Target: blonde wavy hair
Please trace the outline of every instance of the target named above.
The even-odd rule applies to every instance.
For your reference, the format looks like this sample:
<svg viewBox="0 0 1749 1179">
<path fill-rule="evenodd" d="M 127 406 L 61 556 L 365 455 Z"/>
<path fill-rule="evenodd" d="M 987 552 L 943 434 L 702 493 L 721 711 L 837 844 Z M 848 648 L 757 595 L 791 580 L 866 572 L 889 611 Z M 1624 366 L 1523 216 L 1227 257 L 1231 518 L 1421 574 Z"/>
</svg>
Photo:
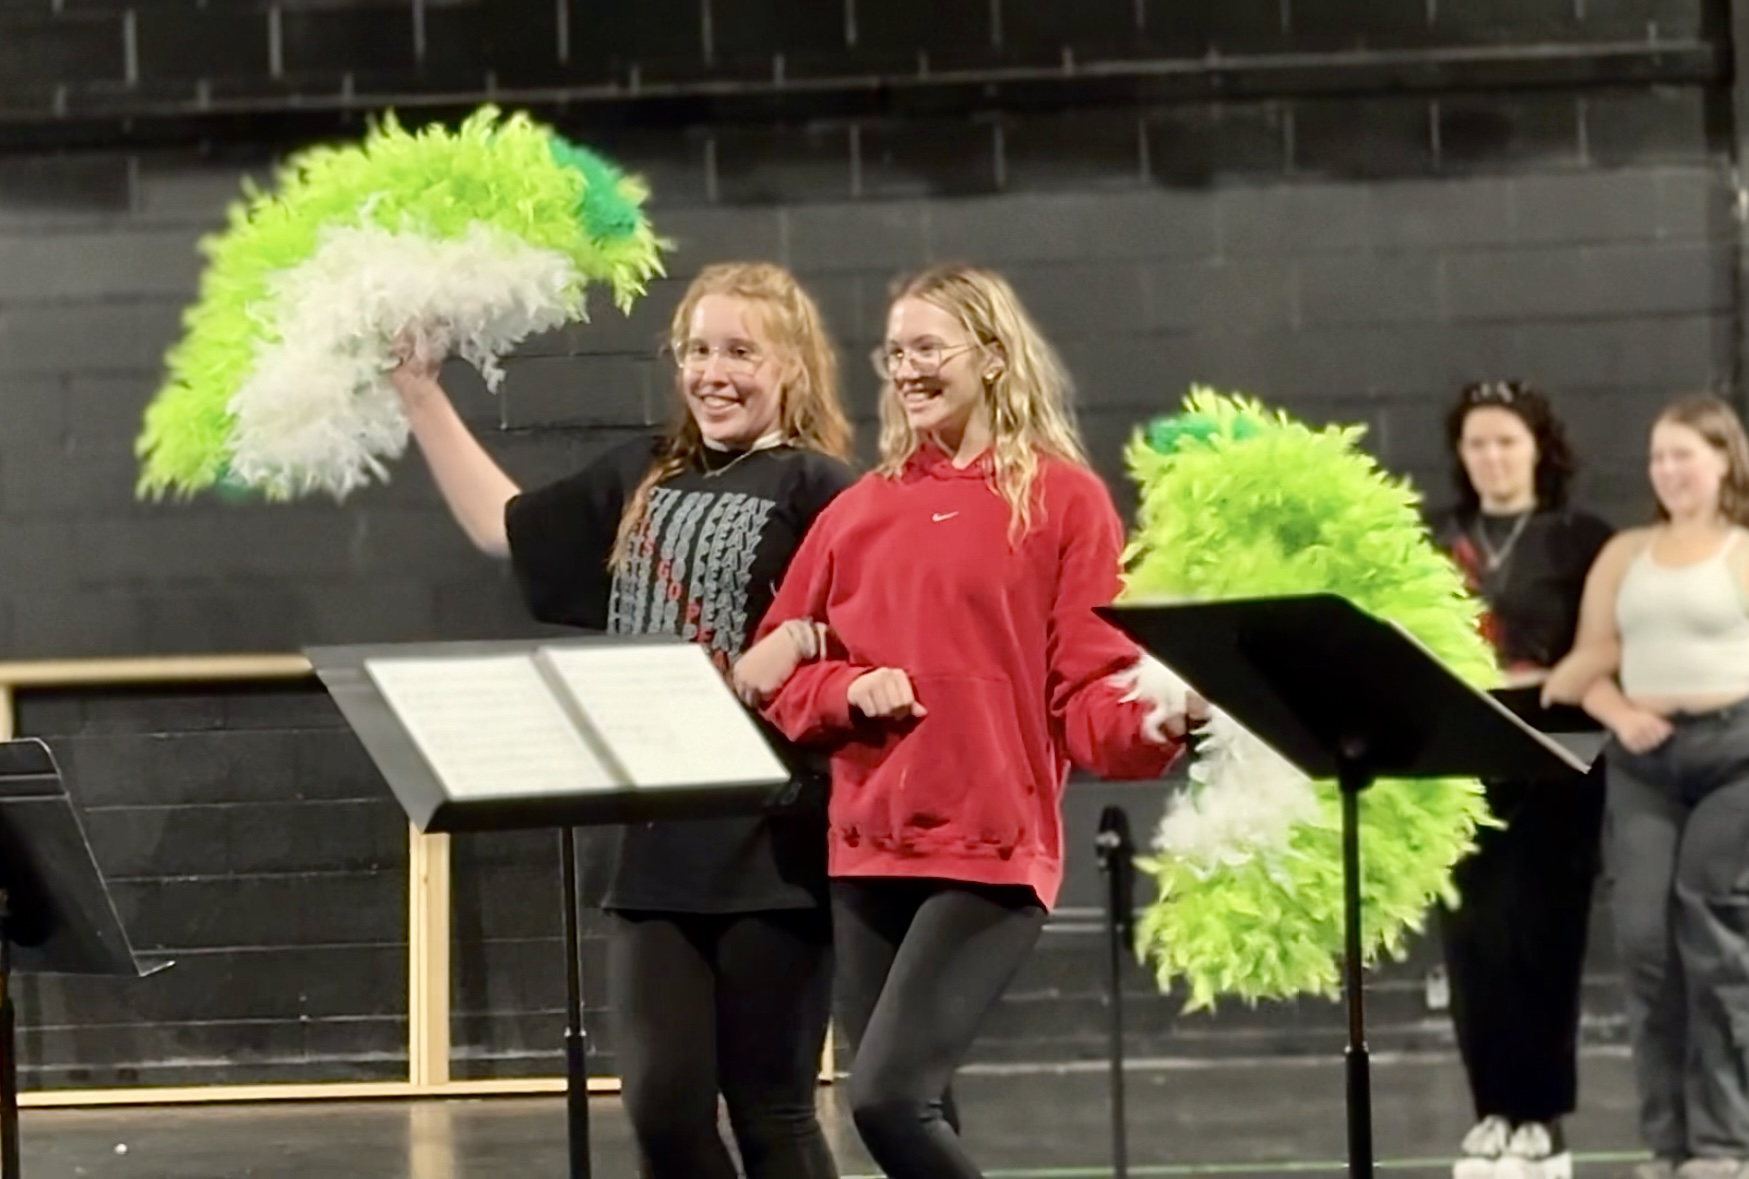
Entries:
<svg viewBox="0 0 1749 1179">
<path fill-rule="evenodd" d="M 1017 540 L 1030 528 L 1033 517 L 1033 490 L 1040 454 L 1088 467 L 1089 463 L 1072 414 L 1073 387 L 1068 373 L 1008 282 L 996 273 L 964 264 L 934 266 L 898 283 L 888 306 L 913 297 L 937 306 L 959 320 L 987 356 L 1004 362 L 993 378 L 985 374 L 984 398 L 992 433 L 993 485 L 1011 508 L 1010 540 Z M 920 445 L 889 378 L 880 397 L 880 474 L 895 478 Z"/>
<path fill-rule="evenodd" d="M 851 430 L 838 393 L 838 359 L 817 305 L 787 269 L 773 264 L 741 262 L 708 266 L 690 284 L 676 308 L 670 327 L 670 344 L 677 355 L 688 334 L 693 313 L 703 297 L 721 295 L 745 301 L 754 313 L 773 360 L 779 365 L 779 427 L 785 444 L 848 460 L 851 452 Z M 641 480 L 622 512 L 610 561 L 611 569 L 623 568 L 655 487 L 692 466 L 705 449 L 703 437 L 685 401 L 682 373 L 675 372 L 675 412 L 656 459 Z"/>
</svg>

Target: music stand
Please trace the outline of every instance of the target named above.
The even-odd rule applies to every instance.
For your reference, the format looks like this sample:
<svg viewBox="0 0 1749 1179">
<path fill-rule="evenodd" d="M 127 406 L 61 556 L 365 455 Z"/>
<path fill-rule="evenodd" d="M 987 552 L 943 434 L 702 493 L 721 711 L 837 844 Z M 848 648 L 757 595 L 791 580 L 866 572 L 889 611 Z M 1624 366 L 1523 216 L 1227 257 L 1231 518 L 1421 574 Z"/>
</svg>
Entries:
<svg viewBox="0 0 1749 1179">
<path fill-rule="evenodd" d="M 1170 667 L 1212 704 L 1224 711 L 1312 778 L 1337 780 L 1341 794 L 1345 940 L 1343 983 L 1348 1018 L 1347 1075 L 1349 1174 L 1357 1179 L 1371 1179 L 1373 1168 L 1369 1060 L 1365 1041 L 1361 957 L 1358 798 L 1378 778 L 1476 777 L 1557 783 L 1583 776 L 1589 762 L 1527 724 L 1497 699 L 1457 678 L 1406 631 L 1364 612 L 1341 596 L 1324 594 L 1282 598 L 1100 608 L 1099 612 Z"/>
<path fill-rule="evenodd" d="M 562 639 L 316 647 L 305 655 L 415 827 L 423 833 L 559 828 L 567 999 L 565 1042 L 568 1152 L 570 1179 L 590 1179 L 591 1169 L 576 837 L 577 827 L 748 814 L 792 802 L 800 788 L 699 645 L 669 636 L 591 636 Z M 455 724 L 476 725 L 509 763 L 502 775 L 473 773 L 466 762 L 479 751 L 443 744 Z M 573 775 L 555 774 L 553 761 L 530 762 L 524 754 L 530 743 L 557 752 L 566 739 L 585 760 Z M 427 692 L 445 683 L 464 694 L 470 682 L 515 695 L 466 700 L 472 711 L 445 714 L 458 703 Z M 691 771 L 687 780 L 653 779 L 651 751 L 679 758 Z M 510 671 L 524 661 L 535 671 L 506 679 L 484 675 L 492 667 Z M 647 725 L 629 716 L 643 700 L 652 706 Z M 541 725 L 525 724 L 538 713 Z"/>
<path fill-rule="evenodd" d="M 1533 686 L 1493 689 L 1488 694 L 1522 721 L 1546 735 L 1583 761 L 1592 762 L 1598 757 L 1607 741 L 1608 733 L 1602 724 L 1578 707 L 1560 704 L 1545 707 L 1541 702 L 1541 688 Z"/>
<path fill-rule="evenodd" d="M 1105 916 L 1107 957 L 1106 968 L 1109 993 L 1108 1024 L 1108 1079 L 1113 1169 L 1113 1179 L 1128 1179 L 1127 1118 L 1122 981 L 1123 960 L 1134 950 L 1134 906 L 1135 852 L 1127 811 L 1113 804 L 1102 809 L 1095 841 L 1096 856 L 1101 874 L 1106 877 Z"/>
<path fill-rule="evenodd" d="M 167 961 L 143 964 L 136 958 L 52 753 L 40 739 L 0 741 L 0 1053 L 0 1179 L 19 1179 L 21 1167 L 18 1127 L 16 1016 L 11 984 L 12 974 L 142 977 L 172 965 Z"/>
</svg>

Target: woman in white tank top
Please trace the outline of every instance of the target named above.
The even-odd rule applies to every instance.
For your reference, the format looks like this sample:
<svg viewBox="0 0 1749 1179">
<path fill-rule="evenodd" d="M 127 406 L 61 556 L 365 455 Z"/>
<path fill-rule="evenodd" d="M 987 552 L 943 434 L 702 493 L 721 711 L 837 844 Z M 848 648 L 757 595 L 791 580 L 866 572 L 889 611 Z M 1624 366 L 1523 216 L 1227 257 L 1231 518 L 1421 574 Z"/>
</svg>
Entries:
<svg viewBox="0 0 1749 1179">
<path fill-rule="evenodd" d="M 1659 505 L 1659 523 L 1619 535 L 1604 548 L 1587 580 L 1575 650 L 1548 678 L 1544 700 L 1578 703 L 1609 728 L 1614 738 L 1605 753 L 1607 792 L 1605 854 L 1639 1098 L 1642 1135 L 1655 1160 L 1638 1169 L 1646 1179 L 1749 1179 L 1749 538 L 1749 441 L 1735 412 L 1716 398 L 1693 395 L 1663 411 L 1652 430 L 1650 476 Z"/>
</svg>

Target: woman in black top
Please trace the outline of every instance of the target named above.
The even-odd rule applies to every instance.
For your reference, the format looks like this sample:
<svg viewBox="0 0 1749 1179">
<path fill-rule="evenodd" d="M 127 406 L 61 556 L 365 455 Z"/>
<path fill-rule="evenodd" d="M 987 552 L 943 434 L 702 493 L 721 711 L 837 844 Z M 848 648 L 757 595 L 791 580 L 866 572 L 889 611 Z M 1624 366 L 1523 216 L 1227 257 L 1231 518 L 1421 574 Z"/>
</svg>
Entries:
<svg viewBox="0 0 1749 1179">
<path fill-rule="evenodd" d="M 1603 796 L 1595 776 L 1577 789 L 1498 781 L 1485 783 L 1491 809 L 1505 828 L 1479 831 L 1476 852 L 1454 869 L 1460 905 L 1440 914 L 1443 945 L 1450 981 L 1453 1018 L 1479 1121 L 1465 1138 L 1453 1179 L 1570 1179 L 1571 1163 L 1559 1119 L 1575 1110 L 1581 979 L 1593 885 L 1599 866 Z M 1458 503 L 1431 520 L 1434 538 L 1454 559 L 1485 604 L 1484 628 L 1512 685 L 1534 685 L 1567 653 L 1573 642 L 1585 576 L 1612 531 L 1602 519 L 1567 506 L 1567 491 L 1575 466 L 1561 423 L 1542 394 L 1517 383 L 1493 382 L 1467 387 L 1446 420 Z"/>
<path fill-rule="evenodd" d="M 542 621 L 623 634 L 677 634 L 705 645 L 726 675 L 742 653 L 813 518 L 849 483 L 849 430 L 837 397 L 835 356 L 815 305 L 784 269 L 761 263 L 710 267 L 691 284 L 672 320 L 680 410 L 667 433 L 617 447 L 567 480 L 522 493 L 472 436 L 437 383 L 435 362 L 411 356 L 394 375 L 414 432 L 456 520 L 479 548 L 511 560 L 532 614 Z M 721 1093 L 748 1179 L 828 1179 L 836 1173 L 815 1114 L 815 1091 L 830 1009 L 830 928 L 824 904 L 824 815 L 816 808 L 763 817 L 638 824 L 622 829 L 615 872 L 603 906 L 610 912 L 609 991 L 625 1103 L 651 1179 L 734 1179 L 736 1170 L 716 1127 Z M 817 637 L 803 625 L 796 636 L 804 648 Z"/>
</svg>

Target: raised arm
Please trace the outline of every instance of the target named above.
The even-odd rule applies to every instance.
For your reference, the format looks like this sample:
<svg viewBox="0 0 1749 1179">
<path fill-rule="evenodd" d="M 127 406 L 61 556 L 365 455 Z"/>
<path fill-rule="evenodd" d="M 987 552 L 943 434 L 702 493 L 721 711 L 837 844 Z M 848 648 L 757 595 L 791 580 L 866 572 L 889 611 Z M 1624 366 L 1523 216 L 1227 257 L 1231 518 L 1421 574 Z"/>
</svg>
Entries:
<svg viewBox="0 0 1749 1179">
<path fill-rule="evenodd" d="M 391 381 L 401 399 L 412 433 L 451 512 L 471 542 L 483 552 L 498 558 L 510 555 L 504 519 L 506 504 L 520 492 L 518 487 L 500 468 L 466 426 L 437 378 L 438 362 L 410 354 L 391 374 Z"/>
</svg>

